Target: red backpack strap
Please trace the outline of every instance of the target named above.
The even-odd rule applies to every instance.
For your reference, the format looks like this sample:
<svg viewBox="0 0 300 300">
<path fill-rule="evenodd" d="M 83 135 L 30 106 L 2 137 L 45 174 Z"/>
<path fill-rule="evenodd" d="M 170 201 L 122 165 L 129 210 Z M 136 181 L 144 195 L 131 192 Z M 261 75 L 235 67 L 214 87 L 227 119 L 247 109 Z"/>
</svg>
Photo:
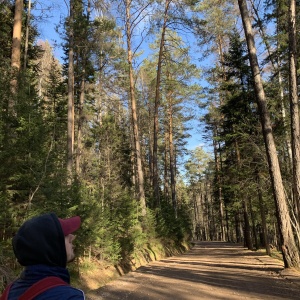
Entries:
<svg viewBox="0 0 300 300">
<path fill-rule="evenodd" d="M 20 296 L 19 300 L 30 300 L 49 289 L 55 287 L 59 286 L 63 286 L 68 285 L 67 283 L 58 277 L 52 276 L 48 277 L 47 277 L 37 282 L 27 289 L 25 293 Z"/>
<path fill-rule="evenodd" d="M 5 289 L 1 297 L 0 296 L 0 300 L 7 300 L 8 299 L 8 295 L 11 287 L 12 285 L 12 283 L 8 285 Z"/>
</svg>

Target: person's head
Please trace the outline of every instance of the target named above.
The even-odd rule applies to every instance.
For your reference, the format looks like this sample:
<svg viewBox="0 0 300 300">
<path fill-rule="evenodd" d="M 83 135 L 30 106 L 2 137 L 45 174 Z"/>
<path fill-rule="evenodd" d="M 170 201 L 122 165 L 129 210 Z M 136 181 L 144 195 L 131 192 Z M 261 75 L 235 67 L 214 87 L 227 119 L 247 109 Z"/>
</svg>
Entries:
<svg viewBox="0 0 300 300">
<path fill-rule="evenodd" d="M 15 255 L 20 264 L 24 266 L 43 264 L 51 266 L 56 266 L 65 267 L 68 262 L 72 261 L 75 257 L 72 244 L 75 237 L 73 233 L 80 227 L 81 221 L 79 216 L 66 219 L 59 219 L 54 213 L 44 214 L 45 215 L 38 216 L 26 221 L 19 229 L 14 237 L 12 242 Z"/>
</svg>

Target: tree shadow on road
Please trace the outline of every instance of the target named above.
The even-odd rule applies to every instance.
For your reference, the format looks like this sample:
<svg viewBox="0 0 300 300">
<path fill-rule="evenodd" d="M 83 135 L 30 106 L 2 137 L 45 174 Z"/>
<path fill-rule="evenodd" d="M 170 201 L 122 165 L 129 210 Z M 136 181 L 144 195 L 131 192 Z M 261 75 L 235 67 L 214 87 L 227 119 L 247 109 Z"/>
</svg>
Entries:
<svg viewBox="0 0 300 300">
<path fill-rule="evenodd" d="M 242 247 L 233 244 L 217 242 L 217 243 L 207 242 L 209 243 L 197 243 L 193 249 L 182 255 L 151 263 L 147 266 L 140 267 L 134 272 L 120 279 L 111 285 L 102 288 L 97 291 L 97 299 L 107 299 L 111 300 L 118 299 L 142 300 L 159 299 L 164 300 L 225 299 L 291 299 L 299 299 L 299 288 L 279 275 L 279 271 L 283 269 L 280 261 L 271 258 L 267 259 L 265 263 L 261 260 L 264 256 L 256 252 L 252 252 Z"/>
</svg>

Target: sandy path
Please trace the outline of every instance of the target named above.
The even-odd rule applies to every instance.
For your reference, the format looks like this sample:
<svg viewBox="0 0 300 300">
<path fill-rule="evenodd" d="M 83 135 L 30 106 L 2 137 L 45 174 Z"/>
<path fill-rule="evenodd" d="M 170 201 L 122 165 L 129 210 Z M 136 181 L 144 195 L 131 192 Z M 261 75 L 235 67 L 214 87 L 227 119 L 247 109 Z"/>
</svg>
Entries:
<svg viewBox="0 0 300 300">
<path fill-rule="evenodd" d="M 189 251 L 182 255 L 153 262 L 126 275 L 87 295 L 90 300 L 99 299 L 114 300 L 119 299 L 142 300 L 154 299 L 161 300 L 231 299 L 300 299 L 300 274 L 292 273 L 293 277 L 279 275 L 279 271 L 283 269 L 283 265 L 280 261 L 259 253 L 253 252 L 234 244 L 219 242 L 199 242 Z"/>
</svg>

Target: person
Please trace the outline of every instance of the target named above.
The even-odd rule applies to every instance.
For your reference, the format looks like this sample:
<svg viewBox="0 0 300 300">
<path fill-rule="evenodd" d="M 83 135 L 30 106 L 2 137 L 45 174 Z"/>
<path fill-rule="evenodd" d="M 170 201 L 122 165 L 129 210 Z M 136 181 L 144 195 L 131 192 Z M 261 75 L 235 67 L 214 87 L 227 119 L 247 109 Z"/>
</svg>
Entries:
<svg viewBox="0 0 300 300">
<path fill-rule="evenodd" d="M 70 281 L 70 276 L 66 267 L 67 263 L 73 261 L 75 257 L 73 242 L 75 238 L 73 234 L 81 226 L 81 220 L 79 216 L 75 216 L 70 218 L 64 219 L 59 218 L 53 213 L 47 213 L 28 220 L 21 226 L 13 238 L 12 243 L 14 252 L 17 259 L 20 264 L 25 267 L 19 278 L 11 285 L 8 296 L 8 300 L 12 300 L 19 299 L 20 296 L 35 283 L 47 277 L 52 276 L 58 277 L 64 281 L 67 285 L 56 286 L 49 289 L 34 298 L 36 300 L 50 300 L 59 299 L 64 300 L 69 299 L 80 300 L 85 299 L 84 292 L 69 285 Z"/>
</svg>

